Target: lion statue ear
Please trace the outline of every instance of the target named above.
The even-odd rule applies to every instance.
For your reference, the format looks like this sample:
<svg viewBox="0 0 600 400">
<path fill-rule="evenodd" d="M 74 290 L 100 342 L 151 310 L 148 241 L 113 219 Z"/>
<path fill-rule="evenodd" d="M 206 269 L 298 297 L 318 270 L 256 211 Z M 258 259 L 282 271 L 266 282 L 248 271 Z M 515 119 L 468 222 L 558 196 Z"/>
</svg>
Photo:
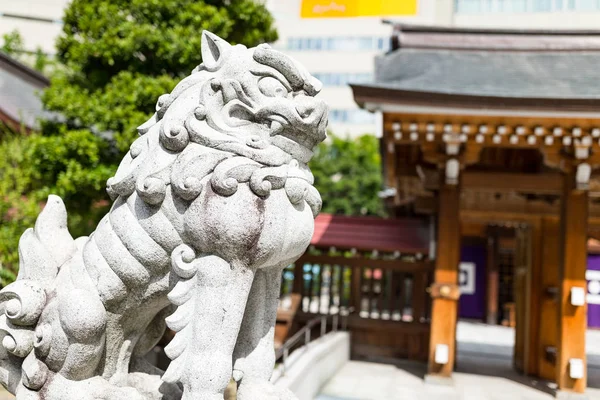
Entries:
<svg viewBox="0 0 600 400">
<path fill-rule="evenodd" d="M 216 69 L 229 51 L 232 46 L 227 42 L 216 35 L 206 30 L 204 30 L 202 34 L 201 45 L 201 51 L 203 63 L 207 69 L 212 70 Z"/>
</svg>

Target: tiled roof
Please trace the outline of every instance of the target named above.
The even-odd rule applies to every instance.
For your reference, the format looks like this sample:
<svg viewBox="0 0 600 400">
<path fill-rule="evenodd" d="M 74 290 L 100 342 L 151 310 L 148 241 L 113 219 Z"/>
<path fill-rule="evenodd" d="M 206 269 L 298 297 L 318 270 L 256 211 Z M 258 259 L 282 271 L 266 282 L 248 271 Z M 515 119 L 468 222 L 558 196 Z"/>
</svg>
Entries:
<svg viewBox="0 0 600 400">
<path fill-rule="evenodd" d="M 545 98 L 600 99 L 600 51 L 553 52 L 493 51 L 460 51 L 441 49 L 410 49 L 400 49 L 376 59 L 376 76 L 372 86 L 402 90 L 478 96 L 525 98 Z"/>
<path fill-rule="evenodd" d="M 47 78 L 37 72 L 13 59 L 5 54 L 0 53 L 0 118 L 7 118 L 12 122 L 18 125 L 23 124 L 26 128 L 33 129 L 38 128 L 37 118 L 45 116 L 39 94 L 49 83 Z"/>
<path fill-rule="evenodd" d="M 315 221 L 315 230 L 311 244 L 317 247 L 335 247 L 339 249 L 355 249 L 365 251 L 377 250 L 383 252 L 419 253 L 427 254 L 429 250 L 429 227 L 425 221 L 418 219 L 386 219 L 374 217 L 351 217 L 326 214 L 320 214 Z"/>
<path fill-rule="evenodd" d="M 444 95 L 472 96 L 485 98 L 510 99 L 600 100 L 600 32 L 534 31 L 518 31 L 424 27 L 406 26 L 399 24 L 394 27 L 392 51 L 377 57 L 375 64 L 375 77 L 373 82 L 351 85 L 355 88 L 387 89 L 392 91 Z"/>
</svg>

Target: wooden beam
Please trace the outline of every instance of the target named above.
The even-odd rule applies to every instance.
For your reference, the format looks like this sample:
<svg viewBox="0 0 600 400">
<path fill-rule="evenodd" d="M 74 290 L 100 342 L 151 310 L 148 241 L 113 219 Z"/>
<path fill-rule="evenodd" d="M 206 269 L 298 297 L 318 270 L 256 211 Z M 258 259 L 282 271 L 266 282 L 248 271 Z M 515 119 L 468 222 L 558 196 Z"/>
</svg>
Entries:
<svg viewBox="0 0 600 400">
<path fill-rule="evenodd" d="M 581 289 L 585 300 L 586 286 L 587 251 L 588 195 L 587 191 L 576 189 L 574 172 L 564 174 L 564 189 L 561 203 L 560 244 L 561 280 L 559 290 L 559 327 L 557 365 L 557 376 L 556 380 L 560 391 L 581 393 L 585 391 L 587 380 L 585 341 L 587 306 L 584 300 L 584 305 L 572 305 L 571 296 L 572 289 Z M 581 360 L 583 364 L 583 377 L 579 379 L 570 378 L 570 361 L 575 359 Z"/>
<path fill-rule="evenodd" d="M 540 215 L 532 215 L 531 213 L 513 212 L 497 211 L 489 210 L 491 211 L 469 210 L 461 210 L 461 219 L 470 220 L 483 220 L 491 223 L 512 222 L 531 222 Z M 596 221 L 600 224 L 600 220 Z"/>
<path fill-rule="evenodd" d="M 554 173 L 542 173 L 536 174 L 514 173 L 490 172 L 466 171 L 463 174 L 463 188 L 483 190 L 492 190 L 496 192 L 502 192 L 506 191 L 542 194 L 561 194 L 561 185 L 560 174 Z"/>
<path fill-rule="evenodd" d="M 456 343 L 456 329 L 458 306 L 458 296 L 453 296 L 452 293 L 458 293 L 458 268 L 460 260 L 460 220 L 459 216 L 460 194 L 460 185 L 449 185 L 443 184 L 439 193 L 438 234 L 435 271 L 434 276 L 434 285 L 440 290 L 432 291 L 432 310 L 428 373 L 433 376 L 445 378 L 451 377 L 455 361 Z M 446 363 L 436 363 L 436 350 L 439 345 L 448 347 L 448 359 Z"/>
<path fill-rule="evenodd" d="M 487 232 L 488 223 L 484 221 L 465 220 L 461 219 L 461 237 L 468 237 L 481 238 L 485 240 L 488 237 Z"/>
<path fill-rule="evenodd" d="M 392 140 L 382 140 L 383 147 L 382 149 L 383 163 L 384 180 L 386 188 L 394 188 L 398 190 L 397 184 L 396 147 Z M 398 198 L 398 191 L 395 196 L 393 196 L 392 202 L 395 206 L 396 201 Z"/>
<path fill-rule="evenodd" d="M 600 126 L 600 118 L 584 118 L 577 116 L 568 118 L 562 117 L 547 117 L 538 115 L 526 117 L 509 113 L 505 115 L 465 114 L 428 114 L 397 112 L 396 113 L 386 112 L 384 116 L 384 130 L 393 130 L 393 123 L 402 123 L 402 131 L 408 134 L 408 125 L 412 123 L 417 124 L 417 132 L 426 132 L 429 124 L 433 124 L 435 133 L 442 134 L 445 126 L 450 125 L 454 132 L 461 132 L 461 128 L 466 125 L 471 128 L 469 134 L 476 134 L 480 126 L 488 126 L 488 131 L 485 135 L 492 135 L 496 133 L 496 128 L 502 126 L 506 128 L 506 135 L 514 134 L 517 126 L 525 128 L 524 135 L 531 135 L 536 126 L 544 128 L 542 136 L 552 136 L 554 127 L 564 127 L 563 135 L 567 135 L 572 127 L 579 127 L 585 132 Z"/>
<path fill-rule="evenodd" d="M 529 244 L 530 237 L 529 226 L 516 228 L 516 248 L 514 262 L 514 292 L 516 321 L 515 332 L 514 358 L 513 362 L 516 369 L 521 372 L 526 372 L 527 358 L 527 330 L 528 326 L 527 317 L 527 300 L 528 296 L 527 279 L 529 252 L 530 247 Z"/>
<path fill-rule="evenodd" d="M 560 195 L 562 192 L 561 175 L 558 173 L 540 173 L 536 174 L 472 171 L 462 171 L 462 189 L 488 190 L 495 192 L 519 192 L 541 194 L 553 194 Z M 424 189 L 429 190 L 435 190 L 439 189 L 439 177 L 430 169 L 423 169 L 422 182 Z"/>
<path fill-rule="evenodd" d="M 304 257 L 299 258 L 294 264 L 294 278 L 292 290 L 292 293 L 303 295 L 304 289 Z"/>
<path fill-rule="evenodd" d="M 499 274 L 497 262 L 498 252 L 498 238 L 494 230 L 491 230 L 487 239 L 487 254 L 486 277 L 486 320 L 487 324 L 494 325 L 498 325 L 499 285 Z"/>
<path fill-rule="evenodd" d="M 414 209 L 417 214 L 423 214 L 428 215 L 435 214 L 437 210 L 437 198 L 432 195 L 428 196 L 417 196 L 414 202 Z"/>
<path fill-rule="evenodd" d="M 541 218 L 536 218 L 530 226 L 529 254 L 529 258 L 527 274 L 526 334 L 526 345 L 525 374 L 538 376 L 539 372 L 539 365 L 538 361 L 540 356 L 543 352 L 539 347 L 540 314 L 541 310 L 540 304 L 543 293 L 542 279 L 543 273 L 543 237 L 544 233 Z"/>
</svg>

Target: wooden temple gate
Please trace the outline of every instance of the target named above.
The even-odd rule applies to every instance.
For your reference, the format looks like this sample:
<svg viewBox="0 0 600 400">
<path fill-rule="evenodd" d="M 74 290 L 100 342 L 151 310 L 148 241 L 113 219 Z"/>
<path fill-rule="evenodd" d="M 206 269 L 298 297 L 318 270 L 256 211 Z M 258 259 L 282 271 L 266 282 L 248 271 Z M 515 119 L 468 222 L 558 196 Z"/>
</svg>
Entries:
<svg viewBox="0 0 600 400">
<path fill-rule="evenodd" d="M 587 373 L 585 347 L 587 282 L 586 277 L 587 240 L 597 229 L 600 211 L 595 194 L 599 188 L 594 172 L 600 165 L 600 46 L 600 33 L 495 31 L 416 27 L 395 25 L 391 52 L 380 57 L 376 64 L 376 83 L 352 85 L 356 102 L 379 115 L 389 209 L 397 215 L 431 215 L 436 219 L 436 251 L 430 255 L 435 264 L 429 291 L 432 303 L 429 350 L 429 373 L 438 378 L 450 378 L 455 362 L 456 324 L 459 298 L 458 275 L 461 237 L 480 237 L 495 245 L 489 233 L 492 226 L 504 226 L 513 230 L 515 245 L 515 305 L 516 333 L 515 366 L 524 373 L 556 381 L 560 391 L 580 393 L 585 391 Z M 493 260 L 488 266 L 488 287 L 499 288 Z M 581 72 L 593 66 L 594 72 L 582 77 Z M 491 320 L 497 310 L 488 307 Z"/>
<path fill-rule="evenodd" d="M 462 124 L 438 124 L 439 132 L 430 129 L 434 115 L 419 116 L 423 121 L 419 124 L 415 115 L 406 116 L 393 114 L 394 120 L 386 131 L 386 138 L 394 147 L 386 147 L 394 154 L 396 146 L 414 146 L 415 140 L 396 138 L 392 127 L 393 123 L 418 124 L 414 131 L 424 136 L 419 150 L 425 164 L 438 165 L 440 182 L 433 199 L 427 195 L 415 201 L 430 202 L 434 200 L 438 225 L 436 263 L 431 293 L 433 300 L 430 354 L 430 373 L 449 377 L 453 368 L 456 318 L 459 294 L 457 283 L 462 222 L 479 225 L 482 232 L 492 221 L 520 223 L 516 233 L 515 288 L 518 295 L 516 304 L 517 326 L 515 365 L 523 372 L 557 380 L 563 386 L 582 391 L 579 387 L 585 388 L 585 377 L 573 379 L 570 374 L 571 365 L 585 362 L 585 349 L 586 309 L 585 303 L 586 283 L 585 279 L 588 229 L 588 199 L 589 171 L 600 163 L 599 153 L 590 153 L 591 145 L 581 146 L 582 141 L 570 135 L 565 137 L 578 144 L 569 148 L 562 139 L 555 149 L 543 137 L 555 138 L 554 134 L 521 137 L 513 132 L 524 125 L 513 126 L 509 135 L 458 134 L 457 143 L 452 144 L 452 132 L 474 130 L 490 125 L 478 122 L 465 128 L 465 121 L 481 118 L 464 115 Z M 559 169 L 552 180 L 563 185 L 559 190 L 554 182 L 546 186 L 536 180 L 536 174 L 507 176 L 505 172 L 490 171 L 469 173 L 468 167 L 479 162 L 485 147 L 512 150 L 529 149 L 534 146 L 543 154 L 545 165 Z M 536 210 L 529 204 L 530 211 L 513 213 L 493 210 L 464 210 L 461 206 L 461 192 L 468 197 L 478 190 L 519 191 L 535 195 L 544 195 L 553 190 L 558 200 L 553 208 L 558 208 L 556 217 L 550 210 Z M 434 361 L 440 344 L 448 347 L 450 358 L 443 364 Z M 545 371 L 539 366 L 552 359 L 551 353 L 556 354 L 552 369 Z M 552 119 L 543 130 L 552 132 L 561 121 Z M 555 340 L 539 336 L 550 335 L 552 324 L 557 331 Z M 456 144 L 460 149 L 456 154 L 448 154 L 447 148 Z M 398 170 L 389 168 L 387 176 L 393 180 L 402 179 L 391 172 Z M 504 130 L 508 126 L 506 118 L 503 123 L 492 128 Z M 502 189 L 502 179 L 508 180 L 512 188 Z M 577 128 L 575 132 L 590 132 L 593 127 Z M 487 181 L 477 182 L 479 174 L 489 176 Z M 425 132 L 437 133 L 430 142 Z M 526 137 L 532 137 L 543 143 L 536 145 Z M 587 177 L 577 182 L 581 175 L 588 169 Z M 577 158 L 577 151 L 584 153 L 585 157 Z M 388 162 L 399 159 L 388 155 Z M 501 203 L 493 200 L 488 206 Z M 600 126 L 600 120 L 596 120 L 594 126 Z M 543 345 L 544 340 L 555 345 Z M 543 120 L 538 119 L 536 129 Z M 575 296 L 584 299 L 582 304 Z"/>
</svg>

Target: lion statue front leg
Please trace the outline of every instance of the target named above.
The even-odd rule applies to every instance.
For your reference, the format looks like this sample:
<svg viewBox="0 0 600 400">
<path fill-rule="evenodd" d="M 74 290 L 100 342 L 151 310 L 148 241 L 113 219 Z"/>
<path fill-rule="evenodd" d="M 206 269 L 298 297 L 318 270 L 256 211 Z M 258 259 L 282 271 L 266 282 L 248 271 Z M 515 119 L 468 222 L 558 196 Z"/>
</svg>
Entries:
<svg viewBox="0 0 600 400">
<path fill-rule="evenodd" d="M 173 360 L 162 379 L 167 382 L 181 382 L 184 390 L 182 400 L 222 400 L 224 392 L 231 378 L 233 353 L 247 300 L 252 284 L 254 272 L 244 264 L 230 263 L 215 255 L 195 257 L 189 247 L 183 245 L 174 252 L 174 268 L 181 279 L 169 295 L 170 300 L 178 306 L 177 311 L 167 318 L 167 325 L 177 333 L 165 350 L 168 356 Z"/>
<path fill-rule="evenodd" d="M 278 266 L 259 270 L 256 274 L 246 308 L 245 314 L 235 348 L 233 377 L 238 383 L 238 400 L 253 400 L 258 398 L 268 400 L 292 400 L 296 397 L 289 391 L 281 391 L 269 382 L 275 364 L 274 343 L 274 328 L 280 292 L 281 276 L 283 268 Z"/>
</svg>

